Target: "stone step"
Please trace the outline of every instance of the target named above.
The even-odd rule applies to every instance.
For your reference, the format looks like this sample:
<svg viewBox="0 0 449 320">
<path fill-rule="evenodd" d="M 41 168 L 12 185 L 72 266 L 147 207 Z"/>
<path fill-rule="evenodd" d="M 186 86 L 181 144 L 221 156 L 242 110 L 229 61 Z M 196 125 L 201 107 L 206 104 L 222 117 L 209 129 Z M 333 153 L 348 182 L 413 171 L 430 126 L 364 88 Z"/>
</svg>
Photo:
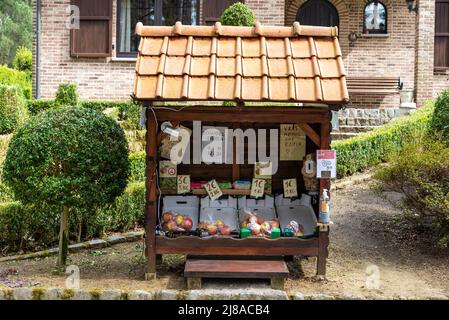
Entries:
<svg viewBox="0 0 449 320">
<path fill-rule="evenodd" d="M 357 133 L 370 131 L 380 127 L 381 126 L 354 126 L 342 125 L 340 126 L 339 127 L 339 132 L 350 133 Z M 338 132 L 337 130 L 336 132 Z"/>
</svg>

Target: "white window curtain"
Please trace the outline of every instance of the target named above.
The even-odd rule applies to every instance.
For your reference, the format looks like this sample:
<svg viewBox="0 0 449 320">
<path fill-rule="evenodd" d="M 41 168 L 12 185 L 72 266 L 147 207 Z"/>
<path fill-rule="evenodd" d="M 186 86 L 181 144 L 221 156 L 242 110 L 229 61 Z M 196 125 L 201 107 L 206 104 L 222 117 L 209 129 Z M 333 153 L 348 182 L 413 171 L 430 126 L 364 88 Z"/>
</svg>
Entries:
<svg viewBox="0 0 449 320">
<path fill-rule="evenodd" d="M 132 29 L 131 22 L 131 0 L 121 0 L 120 3 L 121 4 L 120 11 L 120 52 L 131 52 L 131 33 L 132 35 L 131 27 Z"/>
</svg>

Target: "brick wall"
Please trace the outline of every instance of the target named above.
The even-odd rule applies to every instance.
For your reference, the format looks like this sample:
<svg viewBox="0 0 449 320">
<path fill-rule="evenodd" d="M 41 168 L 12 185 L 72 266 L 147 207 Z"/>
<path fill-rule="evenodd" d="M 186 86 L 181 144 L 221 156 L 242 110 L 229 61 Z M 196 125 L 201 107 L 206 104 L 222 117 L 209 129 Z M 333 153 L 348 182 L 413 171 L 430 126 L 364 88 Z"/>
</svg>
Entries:
<svg viewBox="0 0 449 320">
<path fill-rule="evenodd" d="M 429 96 L 435 95 L 449 85 L 449 74 L 433 74 L 433 48 L 434 0 L 419 0 L 421 11 L 417 14 L 408 12 L 405 1 L 383 0 L 388 10 L 388 37 L 363 37 L 363 10 L 367 0 L 329 0 L 337 9 L 340 16 L 340 41 L 346 67 L 350 76 L 400 76 L 406 89 L 416 88 L 419 103 Z M 82 99 L 127 99 L 132 91 L 135 62 L 108 58 L 96 59 L 74 59 L 70 57 L 70 31 L 65 27 L 67 16 L 66 9 L 71 0 L 42 0 L 41 88 L 41 98 L 52 98 L 59 84 L 63 82 L 78 82 Z M 245 0 L 246 4 L 254 11 L 258 20 L 263 24 L 282 25 L 291 25 L 295 19 L 298 10 L 305 0 Z M 399 94 L 384 96 L 351 96 L 352 102 L 350 106 L 368 108 L 386 108 L 399 106 Z M 116 37 L 116 1 L 114 1 L 113 14 L 113 44 Z M 354 46 L 350 46 L 348 38 L 350 32 L 354 32 L 360 35 Z M 415 64 L 415 53 L 420 62 Z M 420 44 L 415 48 L 415 41 Z M 200 17 L 202 12 L 200 7 Z"/>
</svg>

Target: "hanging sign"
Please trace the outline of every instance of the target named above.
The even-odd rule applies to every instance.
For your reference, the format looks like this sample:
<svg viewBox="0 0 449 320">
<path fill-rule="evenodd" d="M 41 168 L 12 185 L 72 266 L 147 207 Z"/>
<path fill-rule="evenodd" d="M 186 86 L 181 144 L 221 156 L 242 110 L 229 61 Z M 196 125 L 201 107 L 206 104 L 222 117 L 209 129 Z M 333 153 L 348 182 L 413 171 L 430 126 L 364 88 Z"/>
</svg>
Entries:
<svg viewBox="0 0 449 320">
<path fill-rule="evenodd" d="M 293 198 L 298 197 L 297 184 L 297 183 L 296 179 L 285 179 L 284 181 L 283 179 L 284 197 L 287 198 Z"/>
<path fill-rule="evenodd" d="M 336 178 L 337 174 L 336 173 L 336 151 L 334 150 L 317 150 L 317 178 L 326 179 L 332 179 Z"/>
<path fill-rule="evenodd" d="M 182 194 L 189 193 L 191 189 L 190 179 L 190 175 L 178 175 L 177 178 L 177 192 L 178 194 Z"/>
<path fill-rule="evenodd" d="M 204 186 L 211 200 L 216 200 L 220 198 L 223 194 L 217 183 L 215 179 L 210 181 Z"/>
<path fill-rule="evenodd" d="M 266 180 L 264 179 L 253 179 L 252 182 L 251 187 L 251 191 L 250 196 L 255 198 L 259 198 L 264 196 L 265 186 Z"/>
<path fill-rule="evenodd" d="M 161 150 L 161 157 L 166 159 L 170 159 L 174 163 L 178 164 L 182 162 L 183 159 L 190 142 L 190 138 L 192 134 L 192 130 L 186 127 L 180 125 L 176 128 L 178 131 L 179 136 L 177 138 L 169 135 L 163 132 L 162 138 L 160 150 Z"/>
<path fill-rule="evenodd" d="M 177 165 L 172 163 L 171 161 L 160 161 L 159 164 L 159 176 L 162 178 L 176 178 L 177 174 Z"/>
<path fill-rule="evenodd" d="M 305 155 L 306 149 L 306 136 L 302 129 L 298 125 L 294 124 L 280 124 L 280 161 L 298 161 L 302 160 Z"/>
</svg>

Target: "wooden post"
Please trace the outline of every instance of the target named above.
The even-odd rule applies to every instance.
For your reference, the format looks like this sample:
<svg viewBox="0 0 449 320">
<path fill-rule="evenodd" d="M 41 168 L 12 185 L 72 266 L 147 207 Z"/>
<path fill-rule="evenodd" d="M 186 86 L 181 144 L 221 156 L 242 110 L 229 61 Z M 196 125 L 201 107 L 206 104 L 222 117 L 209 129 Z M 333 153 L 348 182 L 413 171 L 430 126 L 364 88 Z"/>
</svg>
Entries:
<svg viewBox="0 0 449 320">
<path fill-rule="evenodd" d="M 329 228 L 326 230 L 322 230 L 320 227 L 319 236 L 319 246 L 317 262 L 317 275 L 325 277 L 326 272 L 326 261 L 328 256 L 329 234 Z M 325 150 L 330 148 L 330 110 L 329 113 L 329 119 L 321 123 L 320 130 L 321 141 L 320 142 L 320 149 Z M 323 192 L 323 189 L 327 189 L 330 193 L 330 179 L 320 179 L 320 196 Z"/>
<path fill-rule="evenodd" d="M 60 225 L 59 244 L 59 249 L 58 253 L 57 266 L 61 268 L 65 268 L 66 264 L 68 252 L 69 232 L 69 208 L 66 206 L 64 206 L 63 211 L 61 215 Z"/>
<path fill-rule="evenodd" d="M 147 130 L 146 139 L 146 253 L 148 264 L 147 271 L 145 275 L 145 280 L 153 280 L 156 276 L 156 224 L 158 211 L 157 204 L 157 177 L 156 173 L 157 167 L 157 127 L 156 120 L 152 111 L 147 108 L 146 113 L 147 122 L 146 123 Z"/>
</svg>

